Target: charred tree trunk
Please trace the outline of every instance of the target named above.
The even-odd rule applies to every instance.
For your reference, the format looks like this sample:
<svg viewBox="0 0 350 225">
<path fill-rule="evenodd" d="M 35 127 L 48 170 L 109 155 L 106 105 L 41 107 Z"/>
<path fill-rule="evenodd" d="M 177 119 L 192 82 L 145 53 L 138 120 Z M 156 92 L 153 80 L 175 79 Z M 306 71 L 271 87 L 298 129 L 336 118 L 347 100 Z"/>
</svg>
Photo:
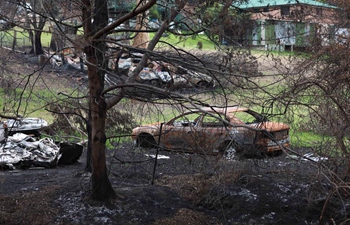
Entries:
<svg viewBox="0 0 350 225">
<path fill-rule="evenodd" d="M 87 57 L 88 65 L 89 97 L 89 105 L 91 124 L 91 134 L 89 143 L 91 148 L 92 178 L 92 190 L 91 197 L 96 200 L 101 200 L 101 201 L 116 197 L 116 194 L 108 178 L 106 163 L 106 146 L 105 125 L 107 113 L 107 105 L 103 96 L 105 70 L 107 67 L 108 62 L 105 54 L 107 47 L 103 41 L 94 40 L 90 40 L 90 38 L 94 33 L 108 24 L 108 17 L 107 0 L 95 0 L 95 15 L 92 14 L 93 11 L 89 0 L 84 0 L 85 8 L 83 12 L 83 18 L 85 22 L 84 29 L 88 46 L 84 49 Z M 91 23 L 91 15 L 93 18 L 93 23 Z"/>
<path fill-rule="evenodd" d="M 33 54 L 37 55 L 44 54 L 44 53 L 41 41 L 41 36 L 42 32 L 40 31 L 35 31 L 34 34 L 32 42 L 32 47 L 29 53 L 29 54 Z"/>
<path fill-rule="evenodd" d="M 91 146 L 92 152 L 91 156 L 92 162 L 92 198 L 96 200 L 104 200 L 115 197 L 116 193 L 112 187 L 107 174 L 106 161 L 106 153 L 105 155 L 106 147 L 105 124 L 107 113 L 107 109 L 105 101 L 102 95 L 104 84 L 104 70 L 99 67 L 105 65 L 103 54 L 104 52 L 103 43 L 98 43 L 100 44 L 93 43 L 88 52 L 88 57 L 87 59 L 89 63 L 88 72 L 89 87 L 90 93 L 90 98 L 89 102 L 91 111 Z"/>
<path fill-rule="evenodd" d="M 83 27 L 86 41 L 84 51 L 86 55 L 88 68 L 89 94 L 89 108 L 91 115 L 91 136 L 89 137 L 91 146 L 92 178 L 92 198 L 96 200 L 106 200 L 117 196 L 108 178 L 106 163 L 106 138 L 105 134 L 106 124 L 107 110 L 118 103 L 122 99 L 122 95 L 116 96 L 116 98 L 105 98 L 104 81 L 105 71 L 107 70 L 108 58 L 105 54 L 107 50 L 107 45 L 104 41 L 109 30 L 108 23 L 108 15 L 107 0 L 95 0 L 93 8 L 91 4 L 91 0 L 83 0 Z M 148 49 L 153 50 L 160 38 L 162 34 L 166 29 L 170 23 L 184 6 L 185 1 L 175 1 L 179 4 L 173 9 L 170 18 L 164 22 L 152 41 L 149 44 Z M 130 18 L 146 11 L 156 3 L 156 0 L 146 1 L 146 4 L 138 7 L 127 16 Z M 147 62 L 147 55 L 145 54 L 135 71 L 135 75 L 125 82 L 133 82 L 133 80 Z"/>
<path fill-rule="evenodd" d="M 44 53 L 41 41 L 41 35 L 45 26 L 47 18 L 47 17 L 43 15 L 41 8 L 38 4 L 36 4 L 32 7 L 34 7 L 32 16 L 29 16 L 28 12 L 26 12 L 26 21 L 27 19 L 26 29 L 28 30 L 32 46 L 30 53 L 31 54 L 39 55 Z"/>
</svg>

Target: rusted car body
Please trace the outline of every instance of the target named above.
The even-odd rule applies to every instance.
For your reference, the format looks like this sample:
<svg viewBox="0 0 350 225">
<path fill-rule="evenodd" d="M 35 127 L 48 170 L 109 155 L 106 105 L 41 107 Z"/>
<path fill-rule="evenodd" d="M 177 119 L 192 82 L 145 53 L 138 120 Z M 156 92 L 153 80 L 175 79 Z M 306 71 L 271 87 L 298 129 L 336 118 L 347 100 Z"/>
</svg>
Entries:
<svg viewBox="0 0 350 225">
<path fill-rule="evenodd" d="M 207 88 L 211 88 L 215 87 L 215 81 L 212 77 L 202 73 L 186 69 L 180 66 L 179 66 L 175 68 L 173 73 L 172 74 L 174 85 L 181 85 L 184 87 L 192 87 Z"/>
<path fill-rule="evenodd" d="M 290 146 L 289 131 L 290 127 L 286 124 L 277 122 L 268 121 L 267 118 L 256 112 L 247 108 L 237 107 L 228 107 L 224 108 L 203 108 L 199 110 L 193 110 L 180 115 L 164 123 L 156 123 L 133 128 L 132 137 L 136 145 L 142 147 L 151 147 L 158 146 L 163 149 L 210 154 L 224 153 L 226 149 L 233 147 L 236 151 L 267 153 L 280 152 L 282 148 Z"/>
<path fill-rule="evenodd" d="M 140 83 L 150 84 L 150 85 L 158 87 L 169 87 L 174 86 L 191 87 L 208 88 L 212 88 L 215 86 L 215 82 L 212 77 L 202 73 L 187 69 L 181 66 L 176 66 L 166 62 L 158 61 L 149 61 L 146 67 L 144 67 L 136 78 L 136 81 Z M 131 76 L 141 59 L 142 54 L 138 53 L 133 53 L 131 57 L 121 58 L 118 63 L 118 67 L 122 74 L 129 76 Z"/>
</svg>

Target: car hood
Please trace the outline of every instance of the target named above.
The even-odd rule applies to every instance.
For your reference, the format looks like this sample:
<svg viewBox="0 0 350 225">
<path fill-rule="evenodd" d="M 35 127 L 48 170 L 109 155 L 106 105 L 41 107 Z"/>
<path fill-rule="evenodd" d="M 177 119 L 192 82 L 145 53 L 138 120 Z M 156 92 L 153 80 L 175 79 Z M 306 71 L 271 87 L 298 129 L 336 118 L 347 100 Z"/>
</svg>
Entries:
<svg viewBox="0 0 350 225">
<path fill-rule="evenodd" d="M 44 127 L 47 127 L 48 125 L 47 121 L 44 120 L 40 118 L 21 118 L 14 120 L 15 119 L 10 119 L 6 122 L 7 126 L 10 131 L 16 131 L 20 132 L 21 131 L 38 130 Z"/>
<path fill-rule="evenodd" d="M 286 124 L 277 122 L 268 121 L 266 122 L 255 123 L 249 124 L 249 126 L 254 128 L 255 129 L 259 129 L 266 130 L 270 132 L 273 132 L 281 130 L 289 130 L 290 128 L 290 126 Z"/>
</svg>

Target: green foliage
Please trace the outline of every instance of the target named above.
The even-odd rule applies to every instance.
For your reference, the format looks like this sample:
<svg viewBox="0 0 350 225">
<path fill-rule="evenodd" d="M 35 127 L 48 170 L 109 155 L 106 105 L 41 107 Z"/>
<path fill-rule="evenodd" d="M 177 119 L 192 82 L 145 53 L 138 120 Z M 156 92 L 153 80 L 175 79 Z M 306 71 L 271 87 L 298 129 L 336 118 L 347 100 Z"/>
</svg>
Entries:
<svg viewBox="0 0 350 225">
<path fill-rule="evenodd" d="M 239 13 L 237 9 L 233 7 L 229 7 L 225 5 L 215 2 L 209 8 L 207 5 L 203 5 L 203 7 L 198 7 L 198 12 L 201 16 L 201 22 L 203 26 L 207 28 L 206 32 L 212 41 L 213 40 L 218 41 L 219 36 L 228 35 L 226 34 L 237 36 L 241 32 L 242 34 L 242 27 L 243 25 L 245 30 L 249 27 L 246 27 L 247 23 L 249 20 L 249 15 L 245 14 Z M 229 38 L 236 38 L 234 37 L 226 37 Z"/>
<path fill-rule="evenodd" d="M 153 5 L 149 11 L 149 17 L 152 19 L 161 19 L 161 15 L 160 13 L 157 5 L 154 5 L 154 7 Z"/>
<path fill-rule="evenodd" d="M 51 125 L 50 130 L 47 134 L 52 136 L 55 140 L 62 141 L 68 141 L 87 140 L 86 124 L 83 118 L 87 119 L 87 114 L 83 109 L 87 107 L 72 101 L 67 101 L 67 99 L 58 101 L 58 96 L 53 96 L 51 92 L 47 90 L 39 90 L 32 93 L 26 92 L 22 92 L 22 90 L 17 88 L 12 91 L 6 91 L 0 88 L 0 107 L 4 109 L 8 113 L 13 115 L 18 114 L 23 116 L 40 117 L 48 121 Z M 107 127 L 107 136 L 108 137 L 107 147 L 112 148 L 118 143 L 131 140 L 130 137 L 131 130 L 139 124 L 146 124 L 159 121 L 163 122 L 167 121 L 182 112 L 171 106 L 161 105 L 163 106 L 149 105 L 146 107 L 130 110 L 123 109 L 122 111 L 114 109 L 108 112 Z M 301 120 L 299 114 L 294 114 L 293 120 L 286 120 L 283 116 L 271 118 L 270 119 L 274 121 L 283 121 L 291 125 L 291 130 L 290 135 L 293 146 L 304 147 L 311 147 L 318 143 L 323 142 L 326 136 L 318 134 L 311 130 L 307 131 L 299 126 L 300 124 L 305 123 L 305 119 Z M 46 108 L 56 112 L 66 112 L 66 114 L 53 114 L 45 110 Z M 9 109 L 17 109 L 10 112 Z M 53 104 L 48 104 L 51 102 L 56 102 Z M 135 107 L 142 107 L 140 105 Z M 259 109 L 253 109 L 259 111 Z"/>
<path fill-rule="evenodd" d="M 17 116 L 17 115 L 25 117 L 40 117 L 46 120 L 51 121 L 52 117 L 45 109 L 46 105 L 50 102 L 57 101 L 57 98 L 48 90 L 44 89 L 32 92 L 33 91 L 24 91 L 20 88 L 16 88 L 11 90 L 0 88 L 0 108 L 2 108 L 2 113 L 6 115 Z"/>
<path fill-rule="evenodd" d="M 317 143 L 321 143 L 325 136 L 311 132 L 299 131 L 291 129 L 290 136 L 293 147 L 314 147 Z M 293 128 L 293 123 L 292 126 Z"/>
</svg>

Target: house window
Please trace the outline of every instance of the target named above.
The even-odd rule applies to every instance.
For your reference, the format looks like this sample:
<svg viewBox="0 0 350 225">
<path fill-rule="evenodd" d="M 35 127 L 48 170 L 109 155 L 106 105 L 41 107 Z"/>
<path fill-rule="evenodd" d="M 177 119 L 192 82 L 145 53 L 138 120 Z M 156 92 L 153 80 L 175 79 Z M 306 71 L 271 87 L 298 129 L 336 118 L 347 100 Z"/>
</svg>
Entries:
<svg viewBox="0 0 350 225">
<path fill-rule="evenodd" d="M 285 5 L 280 7 L 282 8 L 280 9 L 281 11 L 281 15 L 287 16 L 290 15 L 290 6 Z"/>
</svg>

